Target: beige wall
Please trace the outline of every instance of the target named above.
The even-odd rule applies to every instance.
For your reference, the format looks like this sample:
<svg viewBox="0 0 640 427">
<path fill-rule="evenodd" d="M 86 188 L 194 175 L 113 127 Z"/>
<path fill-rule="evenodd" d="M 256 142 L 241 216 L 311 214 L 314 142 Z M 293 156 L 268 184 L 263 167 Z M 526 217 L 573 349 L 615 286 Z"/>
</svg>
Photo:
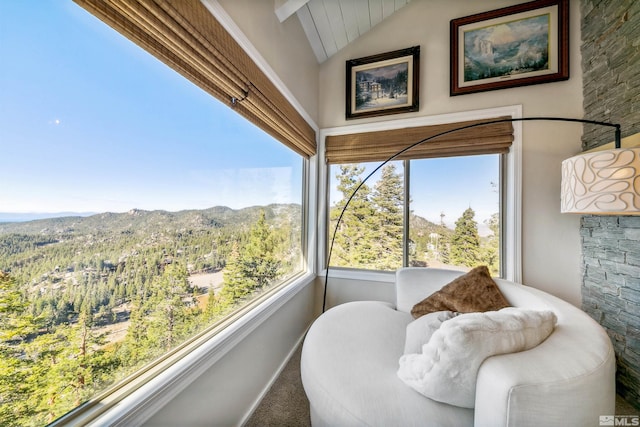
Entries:
<svg viewBox="0 0 640 427">
<path fill-rule="evenodd" d="M 344 117 L 345 79 L 345 60 L 362 57 L 417 45 L 421 46 L 420 83 L 420 112 L 384 117 L 383 119 L 405 118 L 519 104 L 523 106 L 523 116 L 556 116 L 581 118 L 583 114 L 580 56 L 580 17 L 578 7 L 572 7 L 571 14 L 570 66 L 571 76 L 569 81 L 449 97 L 449 20 L 522 2 L 501 0 L 483 1 L 414 0 L 409 4 L 325 62 L 320 66 L 319 127 L 325 128 L 371 122 L 381 119 L 363 119 L 346 121 Z M 580 152 L 581 125 L 553 122 L 523 123 L 522 182 L 523 246 L 523 283 L 549 292 L 579 306 L 580 302 L 580 250 L 579 217 L 560 214 L 560 176 L 561 160 Z"/>
</svg>

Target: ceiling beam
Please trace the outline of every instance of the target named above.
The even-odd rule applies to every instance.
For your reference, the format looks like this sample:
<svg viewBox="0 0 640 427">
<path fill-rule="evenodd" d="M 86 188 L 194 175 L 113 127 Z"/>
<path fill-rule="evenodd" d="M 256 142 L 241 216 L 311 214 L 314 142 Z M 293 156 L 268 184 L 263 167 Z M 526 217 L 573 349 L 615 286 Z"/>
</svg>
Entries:
<svg viewBox="0 0 640 427">
<path fill-rule="evenodd" d="M 275 13 L 281 23 L 299 10 L 303 6 L 311 0 L 276 0 L 275 5 Z"/>
<path fill-rule="evenodd" d="M 298 10 L 297 14 L 308 40 L 317 59 L 318 63 L 324 62 L 328 57 L 312 16 L 308 7 L 306 6 Z"/>
</svg>

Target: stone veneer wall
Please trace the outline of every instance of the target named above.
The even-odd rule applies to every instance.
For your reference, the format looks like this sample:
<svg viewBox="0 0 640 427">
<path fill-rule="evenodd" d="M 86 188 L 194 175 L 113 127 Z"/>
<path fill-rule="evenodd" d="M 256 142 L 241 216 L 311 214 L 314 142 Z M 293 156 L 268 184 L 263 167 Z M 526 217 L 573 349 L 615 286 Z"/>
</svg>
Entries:
<svg viewBox="0 0 640 427">
<path fill-rule="evenodd" d="M 583 309 L 604 326 L 613 342 L 617 359 L 617 392 L 636 408 L 640 409 L 640 217 L 624 216 L 583 216 L 581 223 L 583 262 L 583 285 L 582 289 Z M 585 118 L 622 124 L 623 137 L 640 132 L 640 0 L 580 0 L 581 13 L 583 90 Z M 614 136 L 609 128 L 585 125 L 583 137 L 583 149 L 589 149 L 612 141 Z M 575 7 L 577 2 L 570 0 L 571 7 Z"/>
<path fill-rule="evenodd" d="M 587 312 L 606 329 L 613 343 L 617 360 L 617 385 L 618 393 L 635 406 L 640 408 L 640 225 L 640 216 L 583 216 L 581 226 L 584 273 L 582 292 L 583 309 Z"/>
<path fill-rule="evenodd" d="M 581 0 L 582 43 L 583 103 L 586 119 L 621 123 L 623 137 L 640 132 L 640 0 Z M 613 141 L 613 133 L 611 128 L 599 126 L 585 125 L 583 139 L 583 149 L 589 149 Z M 575 7 L 577 2 L 570 0 L 570 6 Z"/>
</svg>

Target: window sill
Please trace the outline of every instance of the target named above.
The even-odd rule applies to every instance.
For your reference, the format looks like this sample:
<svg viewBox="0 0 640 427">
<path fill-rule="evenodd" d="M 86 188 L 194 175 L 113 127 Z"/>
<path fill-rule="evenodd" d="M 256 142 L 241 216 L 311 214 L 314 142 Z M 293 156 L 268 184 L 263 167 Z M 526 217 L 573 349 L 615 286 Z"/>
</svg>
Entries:
<svg viewBox="0 0 640 427">
<path fill-rule="evenodd" d="M 329 278 L 334 278 L 369 281 L 391 283 L 395 283 L 395 271 L 382 271 L 359 269 L 355 269 L 340 267 L 331 267 L 329 270 Z M 325 277 L 326 273 L 326 269 L 322 271 L 322 277 Z"/>
</svg>

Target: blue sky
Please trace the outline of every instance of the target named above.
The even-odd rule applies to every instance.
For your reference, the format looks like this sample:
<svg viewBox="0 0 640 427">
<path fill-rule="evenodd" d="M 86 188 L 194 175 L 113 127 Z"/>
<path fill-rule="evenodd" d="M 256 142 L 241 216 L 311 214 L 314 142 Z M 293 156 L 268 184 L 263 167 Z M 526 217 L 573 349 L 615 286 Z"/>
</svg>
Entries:
<svg viewBox="0 0 640 427">
<path fill-rule="evenodd" d="M 39 1 L 0 1 L 0 55 L 3 59 L 0 76 L 0 212 L 79 212 L 126 211 L 132 208 L 178 210 L 224 205 L 235 208 L 278 202 L 300 202 L 300 187 L 291 188 L 290 182 L 301 174 L 301 159 L 240 116 L 70 1 L 43 0 Z"/>
<path fill-rule="evenodd" d="M 279 202 L 300 202 L 301 159 L 243 118 L 72 2 L 59 0 L 0 1 L 0 57 L 4 59 L 0 72 L 0 212 L 123 212 L 133 208 L 170 210 L 199 209 L 219 205 L 235 208 Z M 439 221 L 441 212 L 446 213 L 445 222 L 453 224 L 466 208 L 473 207 L 479 224 L 497 210 L 497 196 L 490 185 L 499 179 L 496 155 L 485 159 L 453 158 L 427 162 L 428 168 L 415 163 L 412 169 L 412 210 L 430 220 Z"/>
<path fill-rule="evenodd" d="M 410 191 L 412 199 L 411 206 L 414 212 L 433 222 L 440 223 L 440 213 L 445 213 L 444 222 L 450 226 L 454 225 L 457 220 L 467 208 L 471 207 L 476 213 L 475 219 L 480 225 L 493 214 L 499 212 L 499 199 L 498 188 L 491 183 L 499 184 L 499 155 L 485 155 L 468 157 L 453 157 L 437 159 L 427 159 L 412 162 Z"/>
</svg>

